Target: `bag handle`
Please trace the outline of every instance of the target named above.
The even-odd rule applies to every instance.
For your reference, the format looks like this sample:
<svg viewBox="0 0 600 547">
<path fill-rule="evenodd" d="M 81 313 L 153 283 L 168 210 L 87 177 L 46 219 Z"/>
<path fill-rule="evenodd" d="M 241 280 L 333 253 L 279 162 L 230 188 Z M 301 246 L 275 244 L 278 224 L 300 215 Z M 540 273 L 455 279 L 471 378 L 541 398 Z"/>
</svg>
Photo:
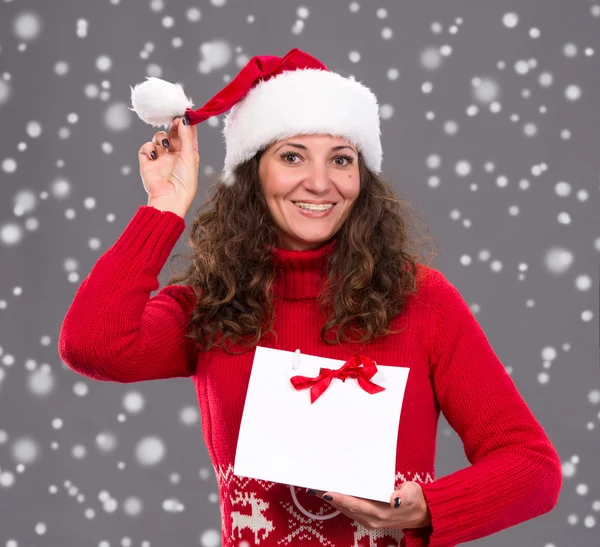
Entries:
<svg viewBox="0 0 600 547">
<path fill-rule="evenodd" d="M 297 499 L 294 486 L 290 484 L 290 488 L 293 500 L 298 508 L 302 513 L 310 518 L 317 520 L 327 520 L 333 518 L 342 512 L 339 509 L 334 512 L 326 515 L 315 515 L 309 512 L 300 505 Z"/>
</svg>

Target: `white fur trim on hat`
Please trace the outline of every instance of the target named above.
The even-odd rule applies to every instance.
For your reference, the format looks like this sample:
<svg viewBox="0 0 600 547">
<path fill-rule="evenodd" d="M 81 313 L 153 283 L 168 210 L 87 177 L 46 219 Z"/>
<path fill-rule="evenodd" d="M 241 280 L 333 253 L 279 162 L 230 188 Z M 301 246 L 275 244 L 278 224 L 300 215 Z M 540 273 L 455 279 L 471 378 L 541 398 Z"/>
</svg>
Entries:
<svg viewBox="0 0 600 547">
<path fill-rule="evenodd" d="M 235 183 L 234 168 L 255 155 L 258 150 L 278 140 L 301 134 L 329 134 L 346 139 L 358 147 L 368 167 L 376 173 L 381 173 L 382 153 L 378 102 L 376 97 L 370 89 L 354 79 L 344 77 L 334 72 L 317 69 L 299 69 L 284 72 L 268 80 L 259 82 L 241 101 L 235 104 L 225 118 L 223 131 L 226 147 L 223 182 L 228 185 Z"/>
</svg>

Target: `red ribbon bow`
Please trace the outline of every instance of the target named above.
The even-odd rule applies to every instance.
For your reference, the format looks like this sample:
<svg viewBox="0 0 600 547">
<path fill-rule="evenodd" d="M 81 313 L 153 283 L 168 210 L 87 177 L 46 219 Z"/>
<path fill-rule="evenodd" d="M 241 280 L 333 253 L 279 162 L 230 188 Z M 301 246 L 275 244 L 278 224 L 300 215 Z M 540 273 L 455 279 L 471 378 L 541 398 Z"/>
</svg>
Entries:
<svg viewBox="0 0 600 547">
<path fill-rule="evenodd" d="M 334 370 L 322 367 L 318 376 L 314 378 L 302 376 L 294 376 L 289 379 L 296 390 L 302 390 L 311 387 L 311 404 L 315 402 L 325 391 L 329 386 L 333 378 L 341 379 L 344 383 L 347 378 L 356 378 L 360 387 L 371 395 L 385 390 L 384 387 L 377 385 L 369 380 L 377 373 L 376 363 L 370 358 L 360 354 L 355 354 L 339 369 Z"/>
</svg>

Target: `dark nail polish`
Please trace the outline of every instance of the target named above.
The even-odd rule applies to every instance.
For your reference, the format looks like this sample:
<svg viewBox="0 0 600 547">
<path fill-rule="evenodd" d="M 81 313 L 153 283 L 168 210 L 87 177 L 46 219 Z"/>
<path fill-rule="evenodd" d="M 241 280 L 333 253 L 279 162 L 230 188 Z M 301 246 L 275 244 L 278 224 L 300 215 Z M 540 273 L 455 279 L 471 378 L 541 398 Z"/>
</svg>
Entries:
<svg viewBox="0 0 600 547">
<path fill-rule="evenodd" d="M 186 116 L 188 115 L 184 115 L 182 118 L 182 121 L 184 125 L 190 125 L 190 122 L 188 117 Z"/>
<path fill-rule="evenodd" d="M 323 498 L 329 501 L 333 501 L 333 497 L 329 495 L 323 495 Z"/>
<path fill-rule="evenodd" d="M 157 158 L 157 155 L 155 151 L 153 151 L 155 150 L 151 151 L 150 155 L 153 160 Z"/>
<path fill-rule="evenodd" d="M 169 142 L 167 138 L 165 138 L 162 140 L 162 144 L 164 148 L 168 148 L 169 144 Z"/>
<path fill-rule="evenodd" d="M 316 495 L 316 491 L 311 489 L 309 489 L 308 488 L 307 493 L 311 495 Z"/>
<path fill-rule="evenodd" d="M 399 499 L 401 498 L 397 497 L 394 500 L 394 508 L 398 508 L 400 505 L 401 500 Z"/>
</svg>

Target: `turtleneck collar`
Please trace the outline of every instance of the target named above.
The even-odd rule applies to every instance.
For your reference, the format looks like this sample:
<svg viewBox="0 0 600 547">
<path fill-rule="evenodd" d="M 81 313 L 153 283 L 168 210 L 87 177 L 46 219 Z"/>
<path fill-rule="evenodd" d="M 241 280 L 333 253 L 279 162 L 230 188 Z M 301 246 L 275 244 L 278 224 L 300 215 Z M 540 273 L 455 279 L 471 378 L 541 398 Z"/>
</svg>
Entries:
<svg viewBox="0 0 600 547">
<path fill-rule="evenodd" d="M 321 291 L 326 278 L 326 260 L 335 247 L 337 237 L 334 238 L 320 247 L 308 250 L 290 250 L 277 247 L 272 248 L 274 262 L 276 270 L 276 277 L 273 289 L 274 297 L 291 300 L 315 298 Z"/>
</svg>

